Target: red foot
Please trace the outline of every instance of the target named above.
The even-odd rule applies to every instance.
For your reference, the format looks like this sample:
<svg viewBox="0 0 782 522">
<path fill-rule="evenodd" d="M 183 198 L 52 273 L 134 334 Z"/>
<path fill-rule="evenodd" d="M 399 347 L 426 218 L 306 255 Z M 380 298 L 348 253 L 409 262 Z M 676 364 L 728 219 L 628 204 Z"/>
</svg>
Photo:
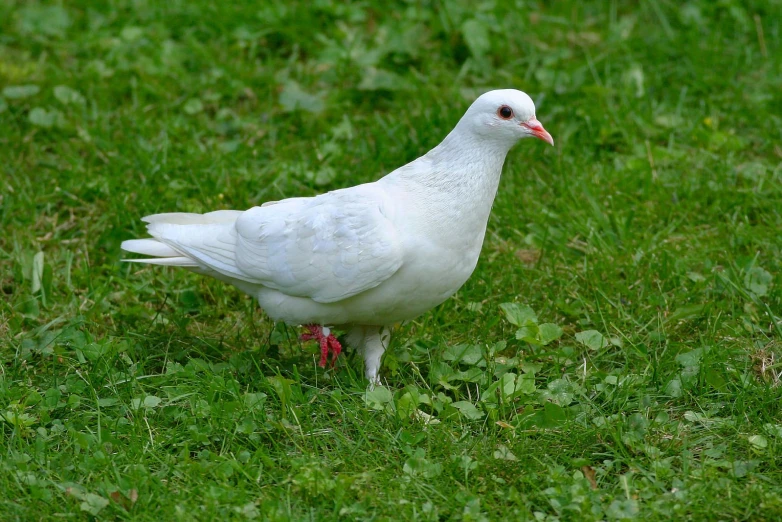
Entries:
<svg viewBox="0 0 782 522">
<path fill-rule="evenodd" d="M 317 340 L 320 346 L 321 354 L 320 366 L 325 368 L 328 356 L 329 348 L 332 352 L 332 367 L 335 365 L 337 357 L 341 353 L 342 347 L 335 336 L 329 331 L 328 335 L 324 335 L 323 327 L 312 324 L 303 326 L 309 330 L 309 333 L 302 334 L 300 337 L 301 340 Z"/>
</svg>

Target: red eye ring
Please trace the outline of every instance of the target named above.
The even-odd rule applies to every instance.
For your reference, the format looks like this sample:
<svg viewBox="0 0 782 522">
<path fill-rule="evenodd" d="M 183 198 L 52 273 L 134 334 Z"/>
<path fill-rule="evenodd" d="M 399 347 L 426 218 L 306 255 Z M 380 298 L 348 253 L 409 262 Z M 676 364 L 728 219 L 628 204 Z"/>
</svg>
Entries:
<svg viewBox="0 0 782 522">
<path fill-rule="evenodd" d="M 503 105 L 497 109 L 497 114 L 501 119 L 508 120 L 512 118 L 514 114 L 512 109 L 508 106 L 507 105 Z"/>
</svg>

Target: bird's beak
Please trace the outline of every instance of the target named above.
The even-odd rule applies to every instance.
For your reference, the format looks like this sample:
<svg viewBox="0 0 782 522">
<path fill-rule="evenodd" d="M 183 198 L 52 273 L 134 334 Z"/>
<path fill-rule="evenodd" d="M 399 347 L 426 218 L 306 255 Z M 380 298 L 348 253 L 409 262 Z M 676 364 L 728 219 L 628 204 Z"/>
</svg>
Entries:
<svg viewBox="0 0 782 522">
<path fill-rule="evenodd" d="M 548 143 L 553 146 L 554 142 L 552 136 L 546 131 L 542 125 L 535 117 L 527 121 L 522 123 L 521 125 L 529 129 L 532 135 Z"/>
</svg>

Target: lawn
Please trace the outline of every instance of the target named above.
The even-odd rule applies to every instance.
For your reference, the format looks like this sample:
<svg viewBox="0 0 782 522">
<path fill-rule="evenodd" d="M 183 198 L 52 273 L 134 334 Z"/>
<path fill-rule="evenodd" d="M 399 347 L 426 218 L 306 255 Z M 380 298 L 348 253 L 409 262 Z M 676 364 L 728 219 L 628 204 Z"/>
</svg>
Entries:
<svg viewBox="0 0 782 522">
<path fill-rule="evenodd" d="M 1 520 L 693 520 L 780 520 L 782 511 L 782 7 L 780 1 L 493 1 L 405 2 L 138 0 L 46 2 L 0 0 L 0 497 Z M 466 285 L 444 305 L 397 329 L 381 370 L 384 385 L 368 391 L 360 357 L 348 351 L 334 369 L 319 369 L 317 346 L 297 341 L 300 330 L 271 323 L 255 302 L 231 287 L 187 272 L 121 263 L 120 241 L 145 234 L 141 216 L 157 212 L 247 208 L 274 199 L 318 193 L 370 181 L 425 153 L 446 135 L 479 92 L 512 87 L 529 92 L 556 147 L 526 139 L 509 154 L 478 267 Z"/>
</svg>

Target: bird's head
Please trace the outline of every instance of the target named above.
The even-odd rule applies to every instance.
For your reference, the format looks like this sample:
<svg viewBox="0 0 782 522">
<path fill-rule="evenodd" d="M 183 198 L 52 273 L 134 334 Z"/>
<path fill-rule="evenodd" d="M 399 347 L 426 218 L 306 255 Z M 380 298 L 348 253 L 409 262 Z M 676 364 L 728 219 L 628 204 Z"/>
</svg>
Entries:
<svg viewBox="0 0 782 522">
<path fill-rule="evenodd" d="M 485 138 L 492 139 L 501 139 L 512 144 L 522 138 L 531 137 L 536 137 L 552 145 L 554 144 L 553 139 L 536 118 L 535 111 L 535 106 L 531 98 L 524 92 L 513 89 L 503 89 L 490 91 L 478 97 L 465 114 L 461 123 L 467 124 L 473 132 Z"/>
</svg>

